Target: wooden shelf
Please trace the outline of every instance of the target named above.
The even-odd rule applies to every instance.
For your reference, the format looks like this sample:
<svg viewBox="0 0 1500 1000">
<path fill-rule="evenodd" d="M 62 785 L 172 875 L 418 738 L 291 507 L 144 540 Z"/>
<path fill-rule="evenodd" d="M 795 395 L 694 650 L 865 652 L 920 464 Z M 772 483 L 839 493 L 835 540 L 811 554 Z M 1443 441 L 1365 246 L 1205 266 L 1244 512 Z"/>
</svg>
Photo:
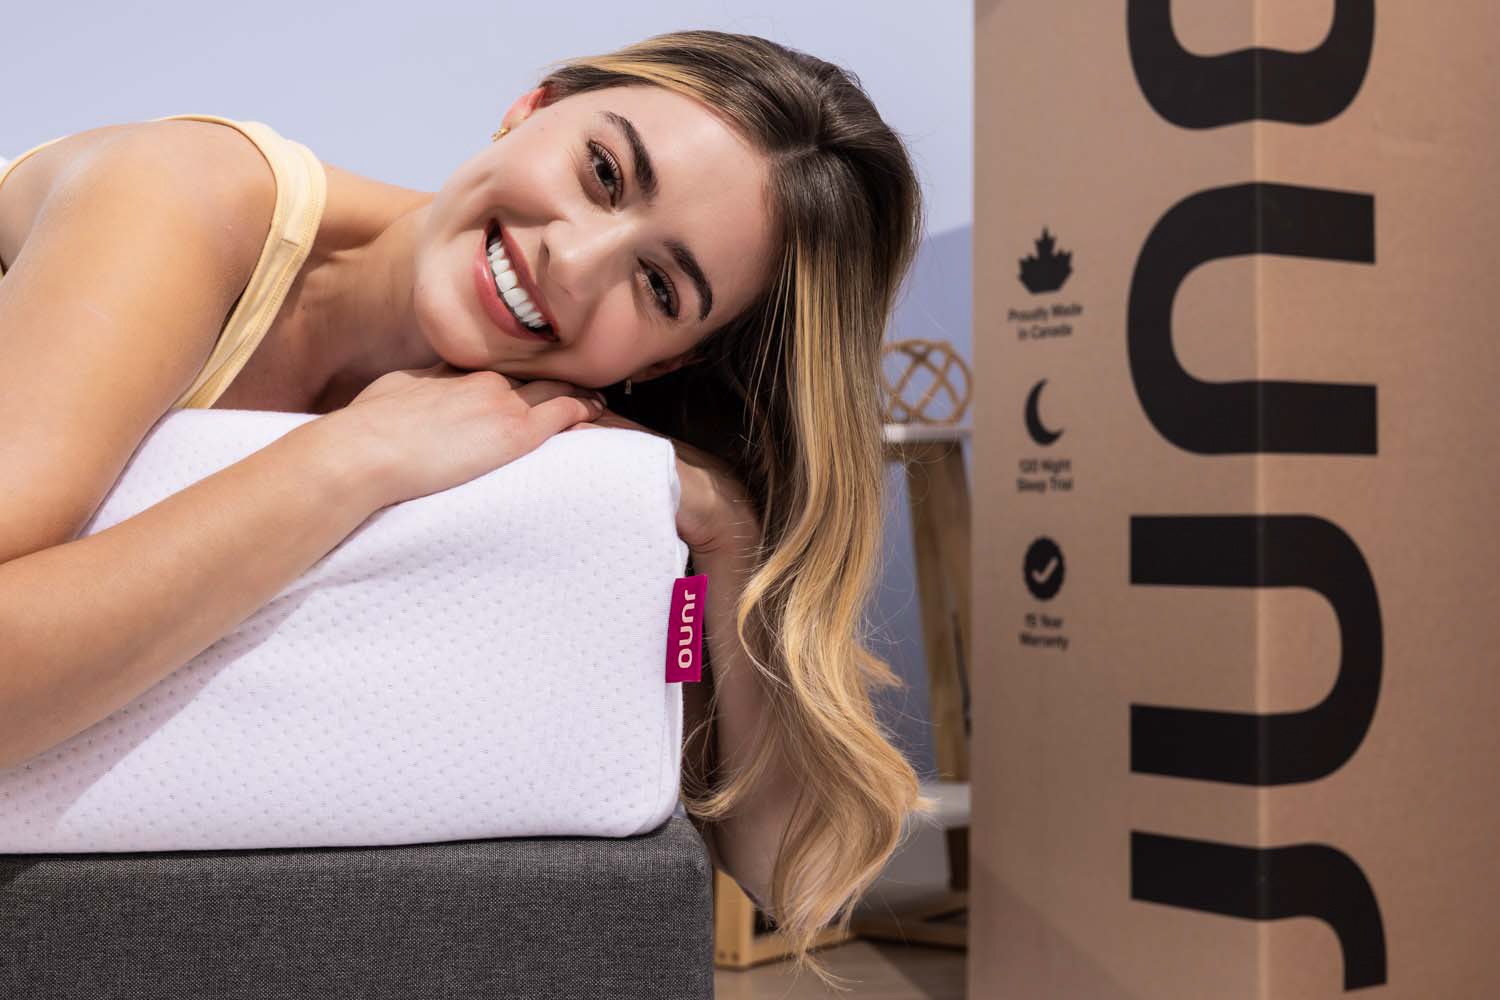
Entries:
<svg viewBox="0 0 1500 1000">
<path fill-rule="evenodd" d="M 913 442 L 958 441 L 966 440 L 971 436 L 972 428 L 967 425 L 941 425 L 888 423 L 883 426 L 884 439 L 887 444 Z"/>
</svg>

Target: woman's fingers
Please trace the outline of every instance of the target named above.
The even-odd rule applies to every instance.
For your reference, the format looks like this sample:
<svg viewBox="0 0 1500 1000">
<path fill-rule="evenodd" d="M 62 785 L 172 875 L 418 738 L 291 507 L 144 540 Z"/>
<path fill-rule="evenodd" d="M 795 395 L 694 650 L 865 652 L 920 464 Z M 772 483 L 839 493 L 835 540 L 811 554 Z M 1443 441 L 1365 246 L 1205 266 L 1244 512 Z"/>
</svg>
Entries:
<svg viewBox="0 0 1500 1000">
<path fill-rule="evenodd" d="M 587 390 L 566 381 L 545 379 L 522 383 L 514 387 L 517 395 L 521 396 L 530 406 L 535 407 L 549 400 L 563 396 L 571 396 L 582 399 L 593 400 L 597 398 L 592 390 Z"/>
<path fill-rule="evenodd" d="M 543 434 L 547 436 L 566 431 L 573 426 L 597 416 L 604 405 L 590 396 L 580 396 L 569 393 L 561 393 L 532 406 L 530 417 L 534 423 L 540 423 Z"/>
<path fill-rule="evenodd" d="M 489 371 L 505 380 L 512 389 L 525 385 L 526 381 L 486 369 L 479 369 L 471 370 L 458 368 L 445 361 L 441 361 L 426 368 L 409 370 L 408 374 L 415 376 L 428 376 L 446 378 L 459 378 L 473 374 L 478 371 Z"/>
</svg>

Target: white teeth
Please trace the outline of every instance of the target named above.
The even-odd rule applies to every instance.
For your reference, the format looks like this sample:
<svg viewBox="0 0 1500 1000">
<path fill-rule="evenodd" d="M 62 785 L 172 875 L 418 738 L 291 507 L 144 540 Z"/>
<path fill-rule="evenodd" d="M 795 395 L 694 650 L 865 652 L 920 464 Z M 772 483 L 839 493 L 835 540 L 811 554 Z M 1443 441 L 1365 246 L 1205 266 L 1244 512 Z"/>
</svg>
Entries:
<svg viewBox="0 0 1500 1000">
<path fill-rule="evenodd" d="M 534 330 L 545 326 L 540 313 L 530 301 L 528 295 L 519 285 L 518 279 L 503 251 L 503 245 L 498 238 L 492 238 L 487 245 L 487 253 L 497 290 L 519 320 Z"/>
</svg>

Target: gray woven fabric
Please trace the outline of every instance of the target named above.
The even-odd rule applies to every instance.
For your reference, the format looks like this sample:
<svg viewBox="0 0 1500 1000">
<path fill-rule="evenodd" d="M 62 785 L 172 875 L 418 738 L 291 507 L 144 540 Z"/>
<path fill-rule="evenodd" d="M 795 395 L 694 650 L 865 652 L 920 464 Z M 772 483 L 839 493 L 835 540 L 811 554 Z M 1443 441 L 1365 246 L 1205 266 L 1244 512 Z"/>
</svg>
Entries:
<svg viewBox="0 0 1500 1000">
<path fill-rule="evenodd" d="M 103 854 L 0 855 L 0 998 L 151 998 L 155 1000 L 272 1000 L 556 998 L 711 998 L 713 994 L 712 870 L 705 845 L 690 821 L 675 815 L 651 833 L 629 838 L 533 837 L 400 846 Z"/>
</svg>

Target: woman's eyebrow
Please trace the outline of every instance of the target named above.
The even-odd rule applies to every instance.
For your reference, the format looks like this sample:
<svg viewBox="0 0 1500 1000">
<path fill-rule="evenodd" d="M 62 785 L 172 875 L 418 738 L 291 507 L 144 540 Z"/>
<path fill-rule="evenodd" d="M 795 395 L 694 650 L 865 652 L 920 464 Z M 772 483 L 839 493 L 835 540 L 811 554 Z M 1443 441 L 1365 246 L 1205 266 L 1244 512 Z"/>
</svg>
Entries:
<svg viewBox="0 0 1500 1000">
<path fill-rule="evenodd" d="M 649 153 L 638 131 L 629 118 L 610 110 L 603 110 L 598 115 L 617 128 L 623 135 L 632 152 L 632 164 L 635 181 L 649 207 L 654 204 L 659 188 L 657 176 Z M 711 285 L 694 254 L 684 243 L 668 239 L 664 244 L 680 268 L 695 285 L 700 301 L 700 321 L 706 318 L 712 307 L 713 295 Z"/>
</svg>

